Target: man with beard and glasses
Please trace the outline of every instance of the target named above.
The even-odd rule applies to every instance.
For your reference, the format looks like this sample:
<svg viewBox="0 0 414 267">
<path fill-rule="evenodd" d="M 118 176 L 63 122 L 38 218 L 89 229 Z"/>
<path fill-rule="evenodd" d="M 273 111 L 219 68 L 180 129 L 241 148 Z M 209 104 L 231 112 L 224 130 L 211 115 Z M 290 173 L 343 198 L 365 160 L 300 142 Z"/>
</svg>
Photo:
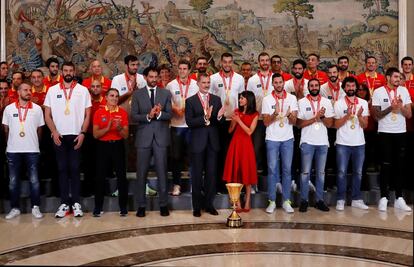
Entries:
<svg viewBox="0 0 414 267">
<path fill-rule="evenodd" d="M 55 215 L 56 218 L 62 218 L 70 213 L 70 206 L 72 203 L 72 210 L 75 217 L 82 217 L 83 215 L 80 203 L 80 149 L 82 145 L 89 126 L 90 117 L 91 101 L 90 95 L 87 88 L 77 83 L 74 79 L 75 71 L 75 65 L 71 62 L 64 62 L 62 68 L 63 82 L 50 87 L 47 93 L 44 104 L 45 108 L 45 117 L 46 123 L 50 130 L 53 139 L 57 162 L 58 166 L 61 203 Z"/>
<path fill-rule="evenodd" d="M 244 90 L 247 90 L 248 81 L 252 75 L 252 67 L 251 63 L 247 62 L 243 62 L 240 67 L 240 69 L 239 73 L 241 74 L 244 79 Z"/>
<path fill-rule="evenodd" d="M 341 87 L 341 81 L 339 80 L 338 65 L 332 65 L 328 67 L 328 75 L 329 79 L 327 83 L 321 85 L 320 89 L 320 93 L 322 97 L 328 98 L 331 102 L 334 107 L 335 102 L 342 98 L 346 96 L 345 92 Z M 327 160 L 326 164 L 328 172 L 335 173 L 336 167 L 335 155 L 336 151 L 335 146 L 336 132 L 336 128 L 328 128 L 328 134 L 329 144 L 328 153 L 330 156 Z M 335 184 L 334 177 L 327 175 L 325 184 L 328 188 L 332 188 Z"/>
<path fill-rule="evenodd" d="M 143 75 L 137 73 L 139 65 L 139 62 L 137 57 L 133 55 L 129 55 L 124 58 L 124 62 L 126 67 L 126 72 L 113 77 L 111 88 L 117 89 L 119 93 L 119 99 L 118 104 L 128 112 L 128 115 L 130 112 L 130 103 L 131 97 L 136 90 L 143 88 L 147 85 Z"/>
<path fill-rule="evenodd" d="M 372 99 L 372 103 L 374 116 L 378 122 L 379 145 L 381 143 L 382 151 L 380 181 L 381 199 L 379 200 L 378 209 L 381 211 L 386 211 L 389 197 L 389 190 L 395 190 L 395 197 L 394 208 L 406 211 L 411 211 L 411 209 L 406 203 L 402 195 L 402 191 L 404 184 L 404 161 L 406 150 L 406 119 L 412 117 L 411 100 L 408 90 L 404 87 L 400 86 L 400 74 L 398 69 L 391 67 L 386 72 L 387 84 L 375 90 Z"/>
<path fill-rule="evenodd" d="M 346 56 L 340 56 L 337 60 L 337 64 L 339 71 L 338 75 L 338 79 L 341 83 L 346 77 L 354 76 L 354 72 L 348 71 L 349 65 L 349 58 Z M 328 76 L 329 78 L 329 74 L 328 72 Z"/>
<path fill-rule="evenodd" d="M 191 137 L 189 128 L 185 121 L 185 103 L 186 99 L 194 95 L 198 92 L 197 82 L 189 78 L 191 63 L 186 60 L 180 60 L 178 64 L 178 77 L 172 81 L 168 83 L 166 89 L 169 90 L 172 96 L 172 116 L 170 125 L 171 127 L 171 166 L 173 178 L 173 186 L 172 195 L 177 196 L 181 194 L 181 172 L 184 170 L 186 159 L 189 159 L 190 139 Z"/>
<path fill-rule="evenodd" d="M 106 91 L 110 88 L 111 88 L 111 80 L 103 75 L 102 67 L 99 60 L 93 60 L 90 64 L 89 71 L 90 69 L 91 76 L 83 80 L 82 85 L 86 87 L 87 88 L 91 88 L 91 85 L 93 81 L 98 80 L 100 83 L 102 88 L 101 92 L 103 97 L 106 95 Z M 93 118 L 93 117 L 94 116 L 90 117 Z"/>
<path fill-rule="evenodd" d="M 153 155 L 155 168 L 158 179 L 159 204 L 161 216 L 169 216 L 168 203 L 167 176 L 167 151 L 171 138 L 169 124 L 172 115 L 171 92 L 157 87 L 158 76 L 159 74 L 158 69 L 154 67 L 147 67 L 143 72 L 147 85 L 143 88 L 134 91 L 132 99 L 131 110 L 131 118 L 138 126 L 136 131 L 135 144 L 137 151 L 137 173 L 138 196 L 137 195 L 138 204 L 137 217 L 144 217 L 147 203 L 145 195 L 146 183 L 151 156 Z"/>
<path fill-rule="evenodd" d="M 281 56 L 277 55 L 273 55 L 271 58 L 271 68 L 273 73 L 278 73 L 282 75 L 285 81 L 287 81 L 291 79 L 292 77 L 292 75 L 287 72 L 284 72 L 282 69 L 282 60 Z"/>
<path fill-rule="evenodd" d="M 218 162 L 217 189 L 218 192 L 226 192 L 226 190 L 222 177 L 228 146 L 230 142 L 231 136 L 228 131 L 234 112 L 238 106 L 238 97 L 240 93 L 244 91 L 244 79 L 240 74 L 233 72 L 233 56 L 229 53 L 223 53 L 221 56 L 221 71 L 210 76 L 210 93 L 219 96 L 225 111 L 224 114 L 226 121 L 218 126 L 220 137 L 220 145 L 221 149 L 218 156 L 219 157 Z"/>
<path fill-rule="evenodd" d="M 18 96 L 17 92 L 18 88 L 23 81 L 24 77 L 24 73 L 20 71 L 14 71 L 12 75 L 12 82 L 11 87 L 8 92 L 8 96 L 10 103 L 14 102 L 18 100 Z"/>
<path fill-rule="evenodd" d="M 327 82 L 328 81 L 328 77 L 326 73 L 324 71 L 318 70 L 318 66 L 320 62 L 320 56 L 314 53 L 312 53 L 308 55 L 307 60 L 307 68 L 304 73 L 304 78 L 308 80 L 314 78 L 318 79 L 321 85 Z"/>
<path fill-rule="evenodd" d="M 365 60 L 365 68 L 366 68 L 365 72 L 364 72 L 360 74 L 356 77 L 359 84 L 365 84 L 369 89 L 371 97 L 372 96 L 375 89 L 376 89 L 385 85 L 386 81 L 385 76 L 381 74 L 376 71 L 377 67 L 377 61 L 375 57 L 373 56 L 367 56 Z"/>
<path fill-rule="evenodd" d="M 309 184 L 312 167 L 312 162 L 315 161 L 316 191 L 316 201 L 315 208 L 324 211 L 330 211 L 323 199 L 325 173 L 325 164 L 327 159 L 329 143 L 328 139 L 327 128 L 332 127 L 334 114 L 332 105 L 329 99 L 323 97 L 320 93 L 320 84 L 318 79 L 311 79 L 308 83 L 309 94 L 298 101 L 298 112 L 297 125 L 301 130 L 300 148 L 301 154 L 301 189 L 301 200 L 299 210 L 301 212 L 306 212 L 308 207 L 308 202 Z"/>
<path fill-rule="evenodd" d="M 293 127 L 296 123 L 297 110 L 298 110 L 296 97 L 288 93 L 284 90 L 284 81 L 282 75 L 277 73 L 272 75 L 272 82 L 274 90 L 268 95 L 264 97 L 262 111 L 264 124 L 266 127 L 266 144 L 268 163 L 268 172 L 267 183 L 269 204 L 265 211 L 268 213 L 273 213 L 276 207 L 276 184 L 282 182 L 283 209 L 288 213 L 295 212 L 291 206 L 291 183 L 292 177 L 291 172 L 294 147 L 294 142 Z"/>
<path fill-rule="evenodd" d="M 257 111 L 261 114 L 262 110 L 262 101 L 264 97 L 271 94 L 273 90 L 272 79 L 272 73 L 270 69 L 270 58 L 269 53 L 263 52 L 258 55 L 258 59 L 259 69 L 256 74 L 251 77 L 248 82 L 247 90 L 251 91 L 255 94 Z M 263 172 L 264 175 L 267 171 L 267 163 L 265 149 L 265 144 L 266 128 L 263 122 L 263 116 L 259 115 L 259 119 L 257 123 L 256 129 L 252 136 L 255 150 L 255 154 L 257 162 L 257 168 Z"/>
<path fill-rule="evenodd" d="M 346 96 L 340 100 L 336 101 L 334 106 L 335 118 L 334 126 L 337 130 L 336 147 L 337 173 L 337 201 L 336 210 L 343 211 L 345 206 L 345 200 L 347 189 L 347 173 L 349 161 L 352 161 L 352 207 L 366 210 L 368 209 L 361 197 L 361 188 L 362 171 L 365 155 L 365 141 L 363 129 L 367 127 L 369 112 L 368 103 L 364 99 L 358 98 L 355 94 L 358 87 L 358 81 L 353 77 L 346 77 L 343 81 L 341 86 L 345 90 Z"/>
<path fill-rule="evenodd" d="M 20 183 L 21 177 L 25 172 L 26 169 L 30 184 L 31 201 L 32 209 L 32 214 L 34 218 L 39 219 L 43 217 L 39 209 L 40 203 L 40 192 L 38 168 L 40 154 L 39 145 L 39 140 L 41 132 L 41 128 L 44 124 L 43 113 L 41 107 L 31 102 L 31 85 L 27 83 L 21 83 L 18 88 L 18 100 L 8 105 L 4 111 L 2 122 L 7 140 L 7 146 L 6 153 L 9 170 L 10 186 L 9 184 L 10 194 L 10 199 L 11 211 L 6 215 L 6 219 L 12 219 L 20 215 Z"/>
<path fill-rule="evenodd" d="M 44 78 L 43 82 L 46 86 L 48 88 L 59 83 L 63 81 L 63 77 L 60 75 L 59 74 L 59 62 L 57 58 L 55 57 L 51 57 L 46 61 L 46 65 L 49 71 L 49 75 L 45 77 Z"/>
<path fill-rule="evenodd" d="M 204 73 L 210 76 L 212 74 L 209 70 L 208 72 L 209 63 L 207 58 L 203 56 L 201 56 L 196 59 L 195 71 L 191 74 L 190 73 L 190 78 L 196 81 L 197 81 L 199 72 L 200 73 Z"/>
</svg>

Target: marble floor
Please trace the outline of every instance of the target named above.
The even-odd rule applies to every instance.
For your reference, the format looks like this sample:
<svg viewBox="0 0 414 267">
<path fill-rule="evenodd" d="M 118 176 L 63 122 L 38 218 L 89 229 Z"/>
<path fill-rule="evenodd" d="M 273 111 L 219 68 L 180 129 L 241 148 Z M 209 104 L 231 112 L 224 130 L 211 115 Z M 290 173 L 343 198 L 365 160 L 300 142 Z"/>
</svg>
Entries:
<svg viewBox="0 0 414 267">
<path fill-rule="evenodd" d="M 119 217 L 118 213 L 105 213 L 101 218 L 94 218 L 88 213 L 82 218 L 66 217 L 62 219 L 55 219 L 52 214 L 47 214 L 43 219 L 37 220 L 28 213 L 11 220 L 0 219 L 0 265 L 101 265 L 105 266 L 122 265 L 171 266 L 280 266 L 388 266 L 413 266 L 413 214 L 389 208 L 387 213 L 378 212 L 372 205 L 368 211 L 347 207 L 344 212 L 331 211 L 324 213 L 312 208 L 306 213 L 285 214 L 280 208 L 273 214 L 266 214 L 263 209 L 254 209 L 247 213 L 240 213 L 245 225 L 241 228 L 227 228 L 225 222 L 230 210 L 219 210 L 219 216 L 213 216 L 205 213 L 199 218 L 193 217 L 191 211 L 172 211 L 170 217 L 161 217 L 157 211 L 147 212 L 146 218 L 139 218 L 131 211 L 127 217 Z"/>
</svg>

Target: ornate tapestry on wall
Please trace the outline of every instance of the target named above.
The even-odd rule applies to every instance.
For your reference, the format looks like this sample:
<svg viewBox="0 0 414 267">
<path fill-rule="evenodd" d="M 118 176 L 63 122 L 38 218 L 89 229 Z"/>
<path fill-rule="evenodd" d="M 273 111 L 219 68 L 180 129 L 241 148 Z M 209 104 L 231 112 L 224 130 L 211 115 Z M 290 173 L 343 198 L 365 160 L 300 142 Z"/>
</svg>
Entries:
<svg viewBox="0 0 414 267">
<path fill-rule="evenodd" d="M 51 56 L 57 56 L 61 61 L 69 60 L 77 64 L 79 75 L 86 75 L 89 63 L 93 59 L 98 58 L 103 65 L 105 74 L 111 76 L 124 71 L 123 58 L 128 54 L 140 55 L 140 70 L 151 64 L 167 63 L 175 67 L 180 57 L 188 58 L 193 62 L 198 55 L 208 57 L 212 69 L 217 69 L 220 55 L 224 52 L 231 52 L 234 56 L 237 65 L 246 60 L 255 63 L 258 54 L 263 51 L 273 54 L 280 54 L 284 59 L 284 67 L 288 68 L 291 61 L 311 53 L 321 54 L 321 69 L 338 57 L 346 54 L 351 60 L 350 68 L 356 72 L 362 71 L 364 59 L 367 55 L 374 55 L 378 60 L 380 72 L 391 66 L 397 66 L 398 50 L 398 0 L 260 0 L 256 1 L 240 0 L 178 0 L 174 1 L 156 0 L 149 1 L 127 0 L 9 0 L 7 4 L 7 57 L 13 69 L 22 69 L 27 71 L 44 66 L 44 62 Z"/>
</svg>

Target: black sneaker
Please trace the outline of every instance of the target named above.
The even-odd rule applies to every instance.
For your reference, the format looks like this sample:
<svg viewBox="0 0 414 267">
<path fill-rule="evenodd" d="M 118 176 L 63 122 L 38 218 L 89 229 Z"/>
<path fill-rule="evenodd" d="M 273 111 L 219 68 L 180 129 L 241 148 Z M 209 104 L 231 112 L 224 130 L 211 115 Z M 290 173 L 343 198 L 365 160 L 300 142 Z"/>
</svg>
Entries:
<svg viewBox="0 0 414 267">
<path fill-rule="evenodd" d="M 308 201 L 302 200 L 300 204 L 299 211 L 300 212 L 307 212 L 308 205 Z"/>
<path fill-rule="evenodd" d="M 102 217 L 100 216 L 104 213 L 102 211 L 95 209 L 94 209 L 93 213 L 93 217 Z"/>
<path fill-rule="evenodd" d="M 316 202 L 315 207 L 315 208 L 325 212 L 328 212 L 330 210 L 328 206 L 323 202 L 325 201 L 320 200 Z"/>
</svg>

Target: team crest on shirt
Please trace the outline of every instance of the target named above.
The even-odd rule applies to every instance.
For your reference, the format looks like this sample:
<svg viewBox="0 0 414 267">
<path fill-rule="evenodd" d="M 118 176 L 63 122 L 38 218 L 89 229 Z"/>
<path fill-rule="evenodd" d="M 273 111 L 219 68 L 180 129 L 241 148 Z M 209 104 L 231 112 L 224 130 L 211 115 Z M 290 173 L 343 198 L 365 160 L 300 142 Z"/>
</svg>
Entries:
<svg viewBox="0 0 414 267">
<path fill-rule="evenodd" d="M 344 114 L 348 114 L 346 113 L 349 111 L 345 110 L 343 112 Z"/>
<path fill-rule="evenodd" d="M 180 91 L 175 91 L 175 95 L 180 95 Z"/>
<path fill-rule="evenodd" d="M 13 114 L 13 117 L 18 117 L 18 114 Z"/>
<path fill-rule="evenodd" d="M 257 84 L 257 88 L 261 88 L 263 86 L 261 84 Z"/>
<path fill-rule="evenodd" d="M 306 111 L 311 111 L 311 107 L 306 107 Z"/>
<path fill-rule="evenodd" d="M 107 118 L 106 117 L 102 117 L 101 121 L 104 122 L 108 121 L 107 120 Z"/>
<path fill-rule="evenodd" d="M 121 87 L 121 91 L 126 91 L 127 88 L 125 87 Z"/>
<path fill-rule="evenodd" d="M 383 99 L 384 102 L 388 102 L 388 99 Z"/>
<path fill-rule="evenodd" d="M 218 84 L 218 87 L 223 87 L 223 84 Z"/>
<path fill-rule="evenodd" d="M 328 96 L 327 98 L 331 100 L 332 98 L 332 96 Z"/>
<path fill-rule="evenodd" d="M 272 107 L 272 109 L 276 109 L 276 105 L 272 105 L 271 109 Z"/>
<path fill-rule="evenodd" d="M 59 95 L 57 95 L 57 97 L 58 99 L 63 97 L 62 96 L 61 94 Z"/>
</svg>

